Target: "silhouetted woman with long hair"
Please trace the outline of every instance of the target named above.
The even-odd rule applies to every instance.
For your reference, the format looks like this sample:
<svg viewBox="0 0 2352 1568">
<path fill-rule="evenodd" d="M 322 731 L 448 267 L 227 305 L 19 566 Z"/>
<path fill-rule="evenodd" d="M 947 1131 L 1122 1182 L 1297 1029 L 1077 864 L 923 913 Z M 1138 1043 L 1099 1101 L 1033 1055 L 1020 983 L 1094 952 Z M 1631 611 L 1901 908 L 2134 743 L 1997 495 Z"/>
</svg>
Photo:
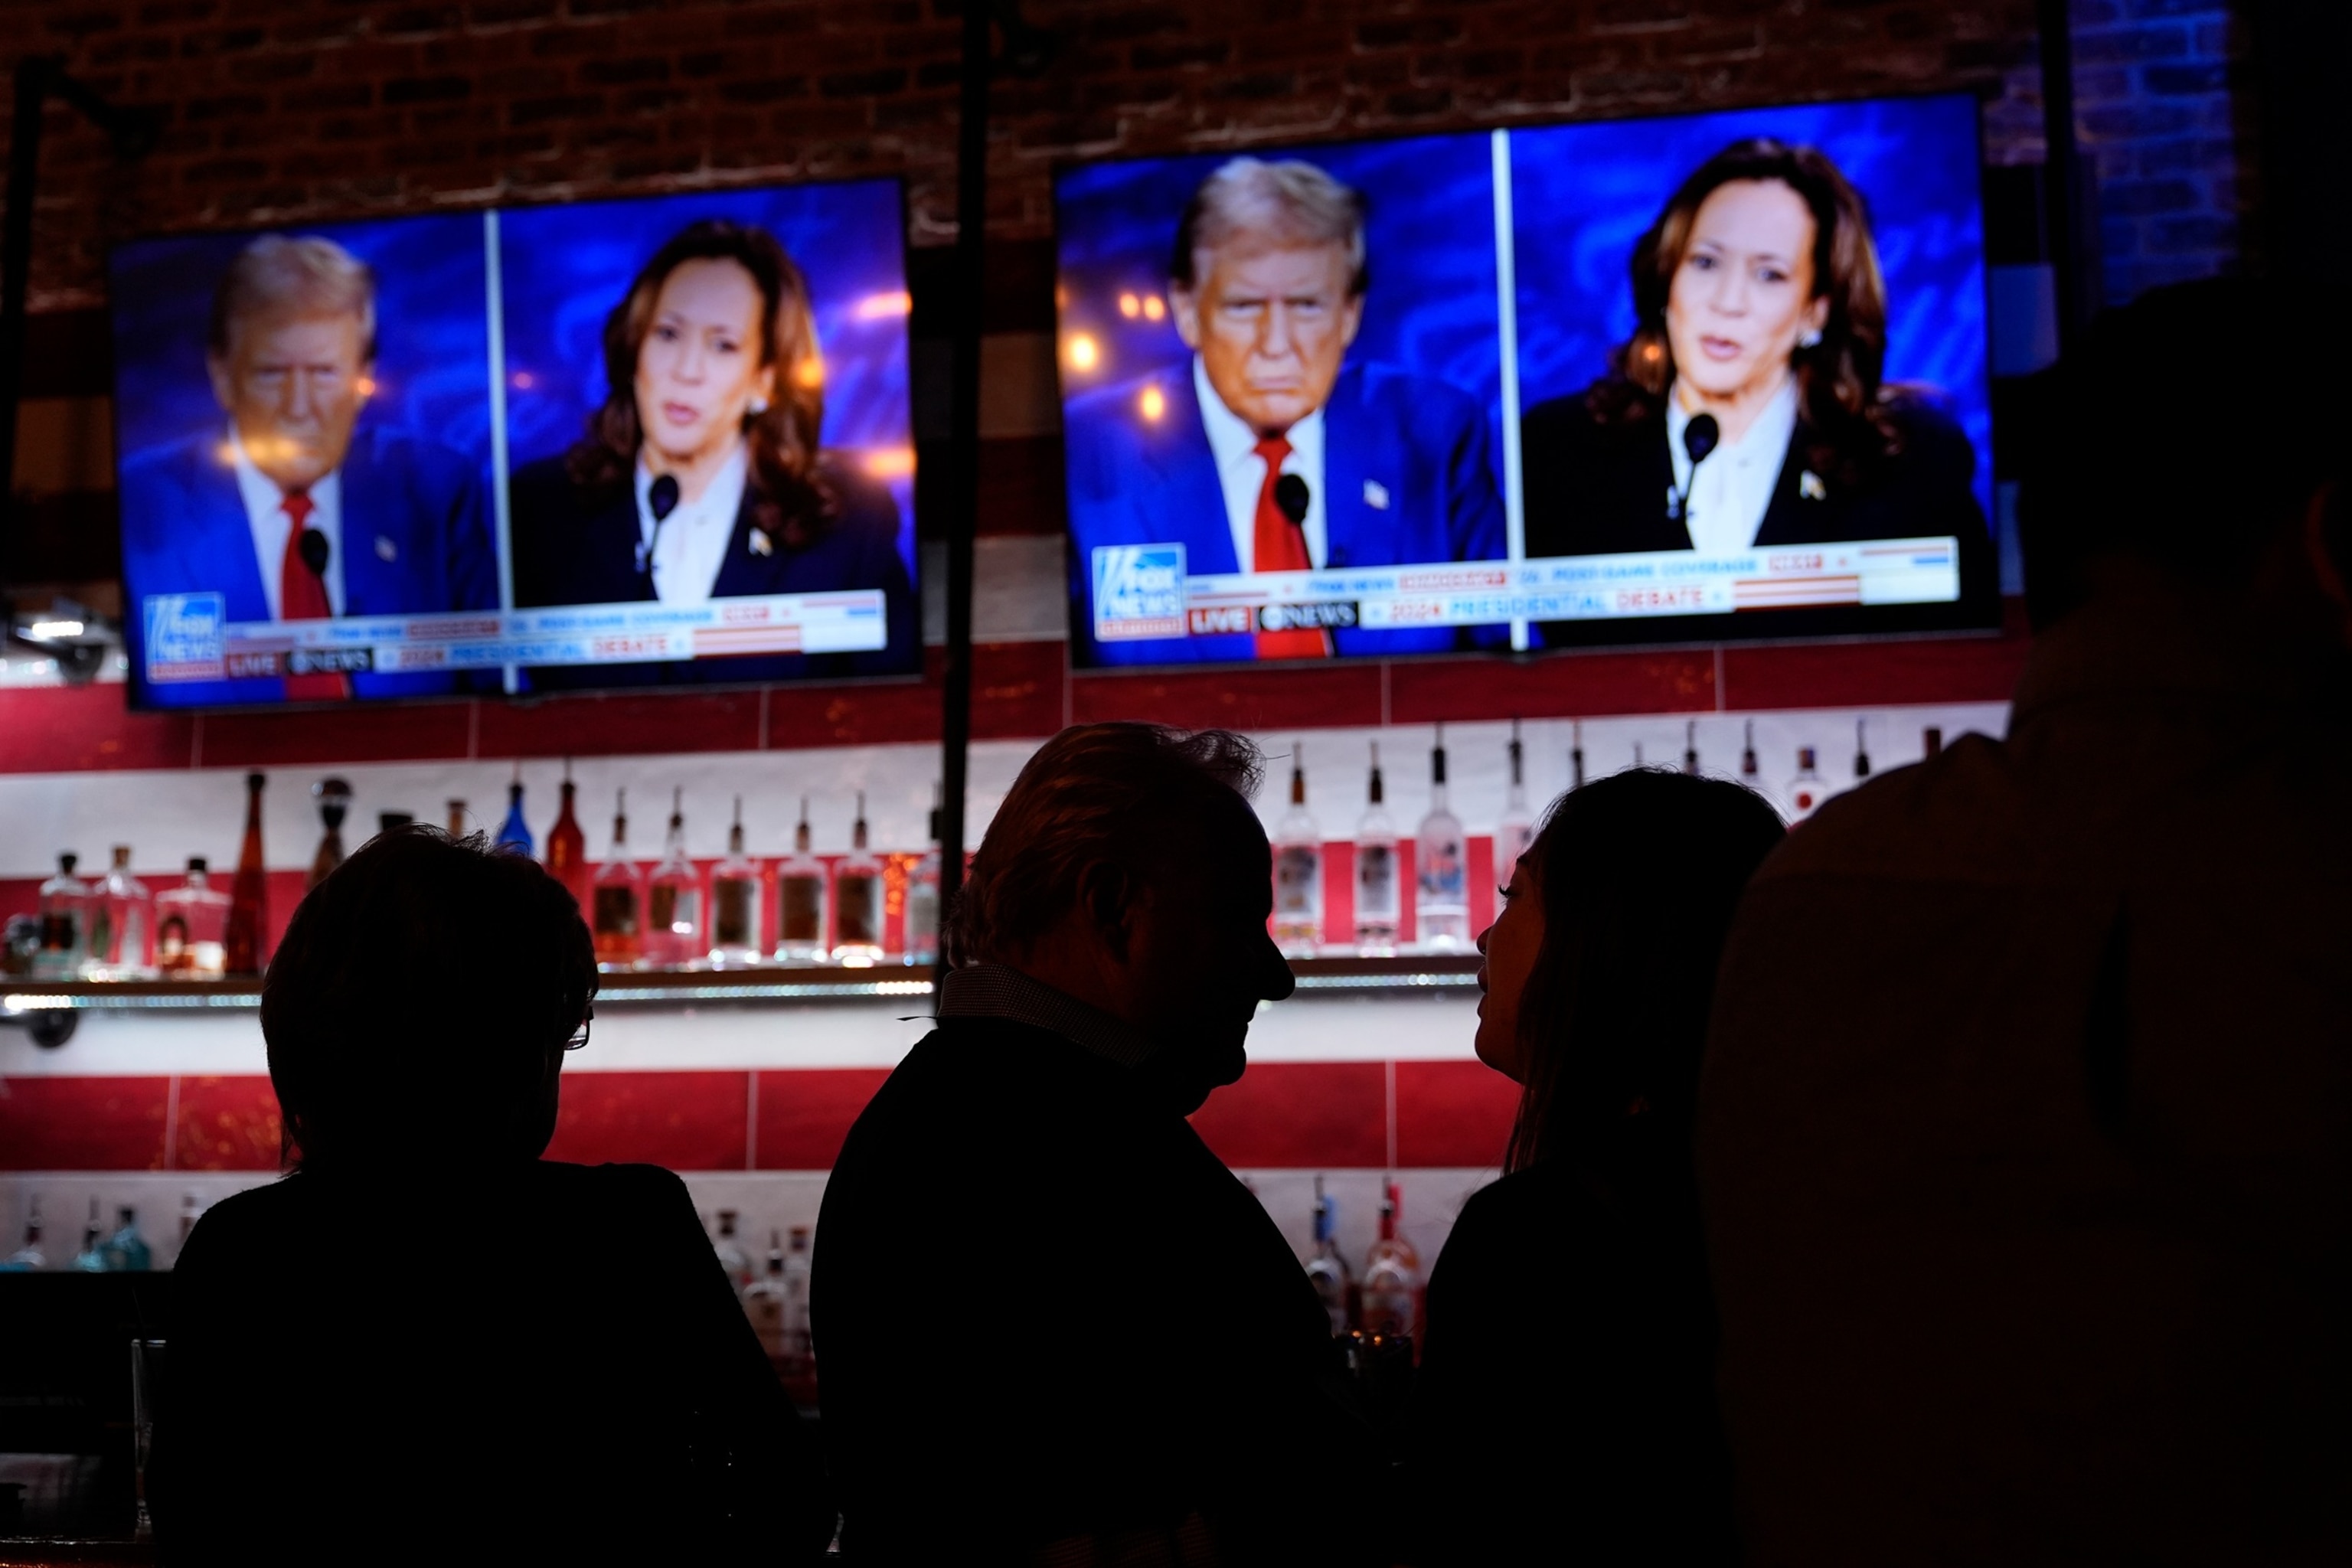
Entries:
<svg viewBox="0 0 2352 1568">
<path fill-rule="evenodd" d="M 1724 1563 L 1736 1558 L 1727 1455 L 1713 1390 L 1715 1325 L 1692 1156 L 1695 1104 L 1716 969 L 1734 910 L 1749 877 L 1784 835 L 1779 817 L 1759 795 L 1729 782 L 1634 769 L 1562 796 L 1509 878 L 1503 911 L 1481 941 L 1479 1058 L 1523 1087 L 1503 1177 L 1466 1204 L 1433 1271 L 1409 1441 L 1421 1565 L 1543 1562 Z"/>
</svg>

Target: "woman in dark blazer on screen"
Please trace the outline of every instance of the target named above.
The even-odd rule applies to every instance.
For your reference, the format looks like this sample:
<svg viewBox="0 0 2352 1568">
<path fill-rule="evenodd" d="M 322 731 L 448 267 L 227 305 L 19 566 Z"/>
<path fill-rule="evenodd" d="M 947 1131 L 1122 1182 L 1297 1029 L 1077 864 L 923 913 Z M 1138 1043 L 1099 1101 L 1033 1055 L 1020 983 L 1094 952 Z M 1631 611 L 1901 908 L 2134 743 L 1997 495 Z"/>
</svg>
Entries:
<svg viewBox="0 0 2352 1568">
<path fill-rule="evenodd" d="M 1429 1279 L 1424 1349 L 1407 1429 L 1407 1479 L 1418 1568 L 1564 1563 L 1727 1564 L 1737 1560 L 1728 1457 L 1714 1387 L 1716 1328 L 1691 1149 L 1695 1104 L 1717 962 L 1741 890 L 1784 831 L 1771 806 L 1736 783 L 1637 769 L 1597 781 L 1559 800 L 1510 877 L 1501 914 L 1483 938 L 1477 1056 L 1523 1087 L 1503 1178 L 1469 1199 Z"/>
<path fill-rule="evenodd" d="M 916 667 L 917 608 L 898 542 L 900 518 L 887 489 L 819 445 L 824 385 L 805 279 L 772 234 L 756 226 L 708 219 L 682 229 L 650 259 L 608 319 L 604 338 L 609 395 L 569 452 L 517 468 L 510 484 L 516 604 L 527 607 L 651 601 L 694 605 L 712 599 L 880 588 L 884 596 L 888 644 L 879 650 L 825 654 L 767 654 L 670 662 L 532 668 L 533 688 L 904 672 Z"/>
<path fill-rule="evenodd" d="M 1734 142 L 1689 175 L 1635 247 L 1631 267 L 1637 331 L 1612 354 L 1610 372 L 1580 394 L 1538 403 L 1523 417 L 1522 440 L 1528 555 L 1532 557 L 1697 550 L 1706 553 L 1873 539 L 1952 536 L 1960 540 L 1963 575 L 1990 567 L 1989 532 L 1972 487 L 1977 455 L 1952 416 L 1922 395 L 1883 383 L 1887 311 L 1885 286 L 1864 198 L 1818 149 L 1759 138 Z"/>
</svg>

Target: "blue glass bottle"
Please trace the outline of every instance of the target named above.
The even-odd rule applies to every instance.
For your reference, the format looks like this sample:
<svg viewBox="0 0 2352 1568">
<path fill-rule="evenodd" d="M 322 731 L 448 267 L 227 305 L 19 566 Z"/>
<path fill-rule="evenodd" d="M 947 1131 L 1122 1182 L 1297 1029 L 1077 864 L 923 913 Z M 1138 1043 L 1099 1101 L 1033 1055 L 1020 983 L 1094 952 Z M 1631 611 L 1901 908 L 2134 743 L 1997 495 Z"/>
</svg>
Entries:
<svg viewBox="0 0 2352 1568">
<path fill-rule="evenodd" d="M 104 1243 L 101 1254 L 106 1271 L 144 1272 L 152 1269 L 152 1250 L 138 1230 L 135 1209 L 128 1205 L 118 1209 L 119 1227 Z"/>
<path fill-rule="evenodd" d="M 524 786 L 518 779 L 509 785 L 509 809 L 497 837 L 496 847 L 501 848 L 512 848 L 526 856 L 534 854 L 534 840 L 525 819 L 523 805 Z"/>
</svg>

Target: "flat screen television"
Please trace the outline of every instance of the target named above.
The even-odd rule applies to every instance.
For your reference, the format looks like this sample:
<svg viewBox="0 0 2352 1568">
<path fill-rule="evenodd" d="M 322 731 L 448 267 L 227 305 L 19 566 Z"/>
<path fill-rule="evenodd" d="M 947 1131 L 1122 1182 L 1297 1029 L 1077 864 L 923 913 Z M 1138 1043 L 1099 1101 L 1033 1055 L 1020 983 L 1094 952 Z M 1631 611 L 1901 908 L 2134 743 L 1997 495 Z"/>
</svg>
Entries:
<svg viewBox="0 0 2352 1568">
<path fill-rule="evenodd" d="M 1998 625 L 1979 129 L 1973 98 L 1948 94 L 1097 163 L 1057 176 L 1059 341 L 1066 460 L 1072 647 L 1079 667 L 1381 656 L 1979 627 Z"/>
<path fill-rule="evenodd" d="M 919 662 L 902 189 L 896 180 L 873 180 L 152 238 L 120 246 L 110 257 L 117 453 L 132 702 L 173 709 L 908 673 Z"/>
</svg>

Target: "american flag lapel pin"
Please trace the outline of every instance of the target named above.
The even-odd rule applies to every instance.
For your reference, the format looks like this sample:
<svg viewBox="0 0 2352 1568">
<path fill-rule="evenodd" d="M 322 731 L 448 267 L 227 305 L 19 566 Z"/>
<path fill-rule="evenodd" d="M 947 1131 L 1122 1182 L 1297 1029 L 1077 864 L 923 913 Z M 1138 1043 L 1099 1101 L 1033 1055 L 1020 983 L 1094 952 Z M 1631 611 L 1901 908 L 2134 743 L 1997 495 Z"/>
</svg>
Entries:
<svg viewBox="0 0 2352 1568">
<path fill-rule="evenodd" d="M 1801 473 L 1800 483 L 1800 492 L 1802 499 L 1813 500 L 1825 500 L 1827 493 L 1825 483 L 1818 474 L 1811 470 L 1805 470 Z"/>
</svg>

